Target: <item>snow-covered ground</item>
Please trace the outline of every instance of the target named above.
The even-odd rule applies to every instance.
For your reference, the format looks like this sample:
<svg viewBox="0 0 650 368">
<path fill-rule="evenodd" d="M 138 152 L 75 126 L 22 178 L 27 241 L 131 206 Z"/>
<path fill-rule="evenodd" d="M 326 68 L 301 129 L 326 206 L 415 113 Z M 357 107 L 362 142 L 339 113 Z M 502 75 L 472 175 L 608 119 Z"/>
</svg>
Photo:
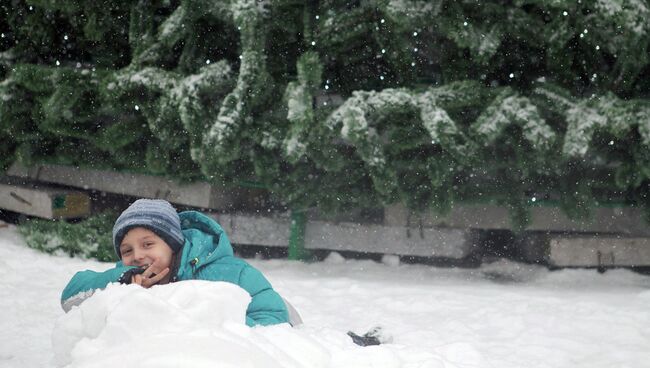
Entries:
<svg viewBox="0 0 650 368">
<path fill-rule="evenodd" d="M 59 306 L 60 292 L 74 272 L 84 269 L 106 269 L 110 264 L 46 255 L 27 248 L 14 227 L 0 228 L 0 367 L 43 367 L 67 365 L 77 367 L 310 367 L 499 367 L 650 367 L 650 278 L 624 270 L 613 270 L 603 274 L 590 270 L 566 270 L 550 272 L 544 268 L 501 261 L 473 269 L 448 269 L 417 265 L 400 265 L 390 259 L 385 263 L 345 260 L 333 253 L 325 262 L 309 264 L 280 260 L 250 261 L 265 273 L 278 291 L 300 311 L 305 323 L 298 328 L 279 326 L 249 329 L 242 324 L 247 295 L 234 286 L 217 283 L 189 282 L 144 289 L 133 286 L 109 287 L 66 315 Z M 345 332 L 350 330 L 362 333 L 377 325 L 382 326 L 389 343 L 372 347 L 355 346 Z"/>
</svg>

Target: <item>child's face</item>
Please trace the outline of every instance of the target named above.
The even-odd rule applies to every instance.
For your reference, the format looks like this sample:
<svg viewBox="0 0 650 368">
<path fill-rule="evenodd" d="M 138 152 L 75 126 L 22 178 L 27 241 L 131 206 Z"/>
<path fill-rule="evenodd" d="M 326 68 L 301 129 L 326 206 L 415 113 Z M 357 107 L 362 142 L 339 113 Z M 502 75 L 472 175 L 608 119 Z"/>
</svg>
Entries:
<svg viewBox="0 0 650 368">
<path fill-rule="evenodd" d="M 157 267 L 161 270 L 167 267 L 171 267 L 171 263 L 173 254 L 172 250 L 163 239 L 148 229 L 141 227 L 137 227 L 128 231 L 124 237 L 120 245 L 120 252 L 123 264 L 128 266 L 147 267 L 155 262 Z"/>
</svg>

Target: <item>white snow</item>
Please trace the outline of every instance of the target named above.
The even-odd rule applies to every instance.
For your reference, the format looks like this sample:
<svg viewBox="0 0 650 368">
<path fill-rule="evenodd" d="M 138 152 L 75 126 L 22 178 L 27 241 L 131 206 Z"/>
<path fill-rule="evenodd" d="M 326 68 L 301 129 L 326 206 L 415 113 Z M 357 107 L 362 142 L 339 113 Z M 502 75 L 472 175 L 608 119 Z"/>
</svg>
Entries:
<svg viewBox="0 0 650 368">
<path fill-rule="evenodd" d="M 183 23 L 186 17 L 186 12 L 184 6 L 179 6 L 159 27 L 159 33 L 158 38 L 159 40 L 175 36 L 178 32 L 182 32 L 182 28 L 184 27 Z"/>
<path fill-rule="evenodd" d="M 382 263 L 389 266 L 398 266 L 400 263 L 400 259 L 398 255 L 390 254 L 384 254 L 381 259 L 381 263 Z"/>
<path fill-rule="evenodd" d="M 388 14 L 395 18 L 404 17 L 422 17 L 423 15 L 428 16 L 433 16 L 439 13 L 442 3 L 440 2 L 433 2 L 413 0 L 389 0 L 386 6 L 386 10 Z"/>
<path fill-rule="evenodd" d="M 421 120 L 424 126 L 430 134 L 432 141 L 439 142 L 451 138 L 460 134 L 455 122 L 451 118 L 445 110 L 437 106 L 437 91 L 429 90 L 419 96 L 420 114 Z"/>
<path fill-rule="evenodd" d="M 512 95 L 510 91 L 505 91 L 499 96 L 492 103 L 481 115 L 474 124 L 476 132 L 485 137 L 490 141 L 494 141 L 503 130 L 510 125 L 520 125 L 522 129 L 524 137 L 531 143 L 533 147 L 542 148 L 548 148 L 555 137 L 555 133 L 541 116 L 536 106 L 527 98 L 516 94 Z"/>
<path fill-rule="evenodd" d="M 236 87 L 223 99 L 217 118 L 212 124 L 208 133 L 204 138 L 204 147 L 209 147 L 213 150 L 224 146 L 224 142 L 230 137 L 237 127 L 237 124 L 241 121 L 244 110 L 244 106 L 250 102 L 250 96 L 256 88 L 250 84 L 259 77 L 255 76 L 265 75 L 263 65 L 259 62 L 264 60 L 264 56 L 258 51 L 248 50 L 244 50 L 240 56 L 241 62 Z M 232 3 L 233 8 L 239 3 L 243 9 L 251 4 L 249 0 L 244 0 L 237 2 Z M 248 14 L 242 10 L 242 14 Z"/>
<path fill-rule="evenodd" d="M 647 20 L 650 13 L 650 9 L 647 3 L 641 0 L 597 0 L 595 3 L 596 9 L 605 17 L 618 20 L 620 29 L 621 26 L 639 36 L 644 36 L 650 30 L 650 26 Z"/>
<path fill-rule="evenodd" d="M 299 310 L 305 323 L 296 329 L 283 325 L 250 329 L 242 323 L 248 296 L 230 283 L 184 282 L 147 289 L 116 285 L 98 293 L 66 315 L 59 306 L 59 294 L 71 276 L 80 269 L 109 269 L 110 264 L 46 255 L 27 248 L 13 226 L 0 230 L 0 367 L 119 367 L 421 367 L 590 367 L 642 367 L 650 361 L 650 312 L 650 278 L 625 270 L 611 270 L 601 275 L 592 270 L 549 271 L 542 267 L 499 261 L 474 269 L 437 268 L 428 266 L 346 260 L 335 254 L 325 262 L 311 264 L 282 260 L 251 260 L 264 273 L 278 291 Z M 383 327 L 384 340 L 392 342 L 374 347 L 354 346 L 346 332 L 351 330 L 361 334 L 378 325 Z"/>
</svg>

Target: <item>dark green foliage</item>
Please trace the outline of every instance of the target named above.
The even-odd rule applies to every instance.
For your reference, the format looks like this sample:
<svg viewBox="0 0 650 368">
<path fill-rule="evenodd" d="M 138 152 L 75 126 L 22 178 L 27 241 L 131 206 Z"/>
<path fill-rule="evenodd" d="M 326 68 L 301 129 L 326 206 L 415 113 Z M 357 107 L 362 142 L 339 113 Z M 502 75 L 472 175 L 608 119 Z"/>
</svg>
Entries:
<svg viewBox="0 0 650 368">
<path fill-rule="evenodd" d="M 199 0 L 108 2 L 14 0 L 2 2 L 0 50 L 0 140 L 0 164 L 52 162 L 142 172 L 188 180 L 201 179 L 234 186 L 250 181 L 267 187 L 281 204 L 297 209 L 314 207 L 333 212 L 400 202 L 415 210 L 445 213 L 458 201 L 491 202 L 511 209 L 513 228 L 523 229 L 528 221 L 528 208 L 545 203 L 559 205 L 572 217 L 587 218 L 595 206 L 616 203 L 647 208 L 650 179 L 650 22 L 650 6 L 642 1 L 620 0 L 589 2 L 529 0 L 498 2 L 400 0 L 358 1 L 329 0 L 260 2 L 253 0 L 207 1 Z"/>
<path fill-rule="evenodd" d="M 70 256 L 79 256 L 85 258 L 92 258 L 105 262 L 118 260 L 112 243 L 112 227 L 117 215 L 111 212 L 106 212 L 92 216 L 78 223 L 71 223 L 63 221 L 55 221 L 39 219 L 30 219 L 17 228 L 24 237 L 29 247 L 52 254 L 66 254 Z"/>
</svg>

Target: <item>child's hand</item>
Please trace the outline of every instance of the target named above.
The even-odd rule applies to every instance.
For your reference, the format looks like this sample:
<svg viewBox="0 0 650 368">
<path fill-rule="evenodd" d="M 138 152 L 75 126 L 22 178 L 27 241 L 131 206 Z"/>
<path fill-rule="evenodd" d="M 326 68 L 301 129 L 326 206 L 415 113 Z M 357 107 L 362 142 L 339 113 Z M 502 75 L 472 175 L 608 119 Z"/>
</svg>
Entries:
<svg viewBox="0 0 650 368">
<path fill-rule="evenodd" d="M 169 267 L 164 268 L 163 270 L 159 270 L 156 260 L 155 262 L 145 269 L 141 274 L 137 274 L 132 276 L 131 283 L 140 285 L 143 287 L 148 288 L 156 284 L 162 280 L 170 271 Z"/>
</svg>

